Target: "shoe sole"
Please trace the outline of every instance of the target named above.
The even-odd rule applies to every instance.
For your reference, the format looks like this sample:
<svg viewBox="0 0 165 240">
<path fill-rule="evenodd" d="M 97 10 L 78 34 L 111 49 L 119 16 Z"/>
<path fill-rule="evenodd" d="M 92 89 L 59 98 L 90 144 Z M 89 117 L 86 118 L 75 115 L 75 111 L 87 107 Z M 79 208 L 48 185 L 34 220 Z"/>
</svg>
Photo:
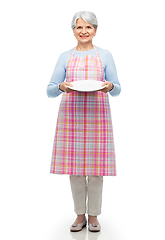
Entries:
<svg viewBox="0 0 165 240">
<path fill-rule="evenodd" d="M 89 229 L 90 232 L 100 232 L 100 230 L 91 230 Z"/>
</svg>

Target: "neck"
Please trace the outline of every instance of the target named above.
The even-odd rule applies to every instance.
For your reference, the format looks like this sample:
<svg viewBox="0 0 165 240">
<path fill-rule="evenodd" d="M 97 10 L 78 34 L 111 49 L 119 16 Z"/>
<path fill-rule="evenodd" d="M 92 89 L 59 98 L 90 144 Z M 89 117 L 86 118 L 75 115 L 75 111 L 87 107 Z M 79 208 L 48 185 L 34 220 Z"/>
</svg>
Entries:
<svg viewBox="0 0 165 240">
<path fill-rule="evenodd" d="M 77 51 L 88 51 L 92 49 L 93 49 L 94 45 L 93 47 L 92 41 L 91 43 L 79 43 L 78 41 L 78 44 L 76 48 Z"/>
</svg>

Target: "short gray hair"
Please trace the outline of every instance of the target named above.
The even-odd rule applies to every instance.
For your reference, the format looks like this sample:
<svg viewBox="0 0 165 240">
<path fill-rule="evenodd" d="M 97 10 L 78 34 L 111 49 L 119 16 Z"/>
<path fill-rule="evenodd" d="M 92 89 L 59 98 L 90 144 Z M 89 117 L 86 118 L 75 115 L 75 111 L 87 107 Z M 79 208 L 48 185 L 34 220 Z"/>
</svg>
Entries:
<svg viewBox="0 0 165 240">
<path fill-rule="evenodd" d="M 82 19 L 86 22 L 92 24 L 96 30 L 97 26 L 98 28 L 98 22 L 96 16 L 93 12 L 87 11 L 79 11 L 81 12 L 77 12 L 73 17 L 71 24 L 71 28 L 74 29 L 76 27 L 76 23 L 77 19 L 81 18 Z"/>
</svg>

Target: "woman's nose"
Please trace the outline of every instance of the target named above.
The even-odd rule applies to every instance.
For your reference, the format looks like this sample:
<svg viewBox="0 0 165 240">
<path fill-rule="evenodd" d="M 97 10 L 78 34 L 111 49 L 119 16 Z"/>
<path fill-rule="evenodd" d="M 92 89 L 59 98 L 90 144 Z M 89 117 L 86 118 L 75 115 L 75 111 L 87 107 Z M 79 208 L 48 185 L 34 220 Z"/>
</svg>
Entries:
<svg viewBox="0 0 165 240">
<path fill-rule="evenodd" d="M 86 33 L 87 32 L 85 27 L 84 29 L 83 27 L 82 32 L 82 33 Z"/>
</svg>

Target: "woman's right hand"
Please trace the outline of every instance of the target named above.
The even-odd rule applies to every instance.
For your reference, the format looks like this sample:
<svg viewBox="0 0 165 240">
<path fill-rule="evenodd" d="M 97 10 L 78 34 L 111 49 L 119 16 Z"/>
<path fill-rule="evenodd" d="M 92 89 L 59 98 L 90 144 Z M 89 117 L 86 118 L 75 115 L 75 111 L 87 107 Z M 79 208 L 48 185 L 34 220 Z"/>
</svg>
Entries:
<svg viewBox="0 0 165 240">
<path fill-rule="evenodd" d="M 59 89 L 63 91 L 64 92 L 69 93 L 74 91 L 76 90 L 73 90 L 67 87 L 70 86 L 72 87 L 73 85 L 71 83 L 67 82 L 64 82 L 59 85 Z"/>
</svg>

